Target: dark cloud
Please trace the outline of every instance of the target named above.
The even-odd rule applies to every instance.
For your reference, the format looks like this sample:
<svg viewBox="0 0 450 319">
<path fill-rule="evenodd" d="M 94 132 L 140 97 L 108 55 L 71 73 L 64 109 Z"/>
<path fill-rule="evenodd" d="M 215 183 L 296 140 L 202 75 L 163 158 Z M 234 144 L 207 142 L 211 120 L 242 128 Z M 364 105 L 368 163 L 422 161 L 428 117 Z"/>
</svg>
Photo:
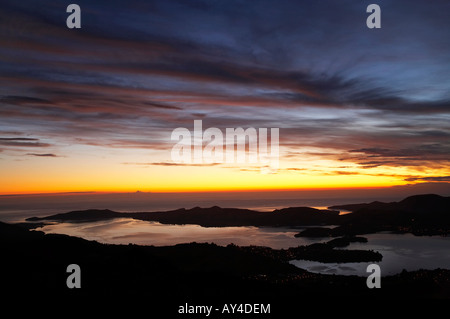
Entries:
<svg viewBox="0 0 450 319">
<path fill-rule="evenodd" d="M 450 182 L 450 176 L 430 176 L 428 177 L 414 177 L 406 178 L 405 181 L 413 182 L 417 181 L 432 182 Z"/>
<path fill-rule="evenodd" d="M 60 156 L 50 153 L 38 154 L 40 153 L 27 153 L 26 155 L 30 156 L 45 157 L 60 157 Z"/>
<path fill-rule="evenodd" d="M 331 175 L 356 175 L 360 174 L 359 172 L 347 171 L 334 171 L 329 174 Z"/>
<path fill-rule="evenodd" d="M 0 141 L 37 141 L 40 139 L 32 138 L 0 138 Z"/>
<path fill-rule="evenodd" d="M 182 108 L 172 105 L 162 104 L 164 103 L 148 102 L 143 102 L 144 105 L 146 105 L 158 108 L 166 109 L 181 110 Z"/>
<path fill-rule="evenodd" d="M 38 142 L 39 140 L 40 139 L 32 138 L 0 138 L 0 145 L 4 146 L 21 147 L 49 147 L 50 145 L 51 144 Z"/>
<path fill-rule="evenodd" d="M 357 150 L 351 150 L 350 153 L 361 153 L 358 157 L 354 157 L 358 163 L 366 167 L 373 167 L 381 165 L 408 166 L 419 166 L 429 162 L 442 163 L 447 163 L 450 155 L 450 144 L 428 144 L 420 145 L 420 144 L 413 148 L 386 149 L 380 148 L 365 148 Z"/>
<path fill-rule="evenodd" d="M 421 145 L 416 148 L 387 149 L 381 148 L 366 148 L 354 150 L 350 150 L 349 152 L 354 153 L 363 153 L 369 156 L 376 157 L 412 157 L 421 156 L 425 157 L 426 155 L 431 156 L 442 156 L 440 155 L 449 156 L 450 154 L 450 145 L 432 144 L 430 145 Z"/>
<path fill-rule="evenodd" d="M 51 101 L 45 99 L 33 97 L 25 96 L 3 96 L 5 97 L 0 97 L 0 103 L 4 103 L 16 105 L 27 104 L 51 104 Z"/>
</svg>

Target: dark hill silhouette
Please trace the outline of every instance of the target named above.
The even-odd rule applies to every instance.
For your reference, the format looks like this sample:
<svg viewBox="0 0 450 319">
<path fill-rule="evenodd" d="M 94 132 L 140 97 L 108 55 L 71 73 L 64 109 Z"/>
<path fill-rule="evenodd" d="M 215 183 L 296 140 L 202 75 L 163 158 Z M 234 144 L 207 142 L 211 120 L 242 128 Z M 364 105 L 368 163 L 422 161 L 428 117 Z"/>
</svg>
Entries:
<svg viewBox="0 0 450 319">
<path fill-rule="evenodd" d="M 364 234 L 384 230 L 404 232 L 411 232 L 417 235 L 445 235 L 450 233 L 450 198 L 432 194 L 409 196 L 402 201 L 388 203 L 378 202 L 333 206 L 328 210 L 320 210 L 308 207 L 295 207 L 285 208 L 268 212 L 261 212 L 247 209 L 229 208 L 221 208 L 217 206 L 206 208 L 195 207 L 190 209 L 183 208 L 169 211 L 155 212 L 122 213 L 109 210 L 94 210 L 76 211 L 48 216 L 40 218 L 36 217 L 29 218 L 28 221 L 54 220 L 59 221 L 94 221 L 112 218 L 132 218 L 149 221 L 155 221 L 167 224 L 196 224 L 206 227 L 247 226 L 301 226 L 340 225 L 331 231 L 322 232 L 334 236 Z M 351 210 L 352 214 L 339 215 L 339 211 L 333 209 L 342 209 Z M 320 230 L 315 229 L 315 235 L 320 234 Z"/>
<path fill-rule="evenodd" d="M 329 209 L 343 209 L 355 212 L 362 209 L 375 210 L 381 211 L 386 210 L 401 210 L 407 212 L 418 212 L 425 213 L 429 211 L 438 212 L 450 213 L 450 197 L 445 197 L 433 194 L 426 194 L 424 195 L 416 195 L 408 197 L 399 202 L 384 203 L 377 201 L 370 203 L 351 204 L 343 205 L 330 206 Z"/>
<path fill-rule="evenodd" d="M 408 197 L 399 202 L 384 203 L 380 202 L 375 202 L 367 204 L 359 204 L 332 206 L 331 209 L 344 209 L 354 211 L 350 214 L 341 216 L 340 223 L 341 227 L 335 230 L 335 235 L 351 233 L 353 234 L 370 232 L 382 230 L 393 230 L 403 232 L 411 232 L 417 235 L 445 235 L 449 233 L 450 229 L 450 198 L 432 194 L 418 195 Z"/>
<path fill-rule="evenodd" d="M 427 212 L 438 213 L 450 214 L 450 197 L 445 197 L 433 194 L 429 194 L 425 195 L 420 195 L 412 196 L 408 197 L 401 201 L 397 205 L 399 209 L 410 212 L 427 213 Z"/>
<path fill-rule="evenodd" d="M 442 221 L 449 221 L 450 213 L 450 197 L 444 197 L 437 195 L 429 194 L 431 195 L 417 195 L 408 197 L 401 201 L 389 203 L 375 202 L 368 204 L 358 204 L 357 208 L 353 207 L 353 213 L 342 216 L 342 220 L 347 221 L 354 221 L 372 216 L 380 219 L 380 222 L 391 222 L 396 220 L 400 222 L 420 217 L 424 220 L 431 220 L 436 218 Z M 347 209 L 351 208 L 350 205 L 343 205 Z M 337 206 L 332 207 L 337 208 Z"/>
<path fill-rule="evenodd" d="M 74 211 L 63 213 L 53 215 L 42 218 L 34 217 L 26 219 L 28 221 L 51 220 L 62 221 L 92 221 L 108 219 L 122 217 L 123 213 L 120 213 L 106 209 L 102 210 L 94 209 L 89 209 L 91 210 Z"/>
<path fill-rule="evenodd" d="M 322 210 L 306 207 L 299 207 L 276 210 L 272 212 L 260 212 L 246 209 L 228 208 L 222 208 L 215 206 L 209 208 L 205 208 L 195 207 L 191 209 L 180 209 L 162 212 L 153 212 L 121 213 L 108 210 L 94 210 L 76 211 L 48 216 L 40 218 L 33 217 L 26 220 L 31 221 L 51 220 L 62 221 L 92 221 L 104 219 L 124 217 L 170 224 L 196 224 L 207 227 L 242 226 L 284 226 L 307 225 L 317 225 L 337 222 L 339 211 Z"/>
</svg>

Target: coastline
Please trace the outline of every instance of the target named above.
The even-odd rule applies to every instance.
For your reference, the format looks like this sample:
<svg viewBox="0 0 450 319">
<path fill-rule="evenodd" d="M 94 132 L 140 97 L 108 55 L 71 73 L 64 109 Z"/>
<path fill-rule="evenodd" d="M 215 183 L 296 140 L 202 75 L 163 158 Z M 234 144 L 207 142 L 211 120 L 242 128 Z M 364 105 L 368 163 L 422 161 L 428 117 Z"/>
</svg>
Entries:
<svg viewBox="0 0 450 319">
<path fill-rule="evenodd" d="M 189 244 L 161 247 L 130 245 L 107 245 L 69 236 L 49 234 L 22 229 L 17 226 L 1 223 L 1 239 L 5 248 L 3 255 L 8 262 L 3 265 L 8 274 L 4 287 L 13 292 L 29 293 L 38 291 L 41 296 L 57 294 L 69 295 L 75 292 L 65 287 L 65 267 L 76 261 L 83 270 L 83 288 L 75 293 L 91 296 L 98 294 L 105 296 L 112 296 L 126 291 L 128 296 L 152 298 L 170 298 L 174 301 L 182 301 L 188 299 L 211 299 L 220 300 L 232 292 L 235 298 L 249 297 L 282 302 L 283 298 L 289 299 L 295 296 L 304 300 L 312 300 L 319 297 L 344 300 L 350 298 L 354 300 L 370 298 L 380 300 L 430 298 L 450 299 L 450 270 L 439 269 L 408 272 L 383 278 L 383 289 L 375 290 L 367 289 L 364 278 L 355 276 L 323 275 L 311 273 L 257 251 L 249 251 L 236 246 L 221 247 L 213 244 Z"/>
<path fill-rule="evenodd" d="M 191 300 L 218 302 L 232 295 L 235 300 L 247 300 L 265 301 L 280 305 L 286 309 L 295 305 L 294 299 L 312 303 L 318 300 L 336 301 L 357 300 L 380 300 L 384 301 L 411 300 L 450 299 L 450 270 L 444 265 L 428 270 L 421 269 L 382 276 L 382 289 L 368 289 L 365 276 L 316 273 L 295 266 L 292 261 L 297 259 L 328 263 L 383 263 L 383 254 L 376 250 L 348 248 L 353 245 L 366 245 L 367 237 L 360 237 L 361 233 L 370 235 L 382 230 L 394 231 L 409 225 L 413 229 L 435 231 L 442 228 L 441 236 L 449 231 L 447 207 L 449 198 L 422 195 L 409 197 L 398 203 L 388 204 L 378 210 L 369 209 L 371 204 L 365 204 L 349 214 L 341 215 L 336 210 L 319 210 L 307 207 L 294 207 L 265 212 L 217 207 L 182 209 L 167 212 L 137 213 L 122 213 L 109 210 L 76 211 L 29 219 L 27 223 L 13 225 L 0 222 L 0 240 L 3 247 L 5 282 L 5 288 L 13 294 L 35 294 L 49 299 L 64 296 L 80 296 L 87 299 L 96 296 L 112 298 L 125 292 L 129 298 L 148 298 L 158 303 L 168 299 L 175 305 Z M 155 246 L 106 244 L 66 235 L 45 233 L 31 229 L 35 225 L 44 227 L 46 222 L 81 223 L 92 223 L 125 217 L 131 220 L 149 221 L 154 220 L 168 224 L 175 222 L 180 225 L 192 222 L 215 229 L 220 229 L 232 225 L 279 226 L 320 225 L 320 228 L 307 228 L 310 233 L 300 232 L 298 236 L 325 236 L 325 242 L 279 249 L 260 246 L 218 245 L 211 243 L 188 243 L 164 246 Z M 66 287 L 66 266 L 76 263 L 83 271 L 82 289 L 71 290 Z M 427 208 L 431 202 L 438 203 L 432 212 Z"/>
</svg>

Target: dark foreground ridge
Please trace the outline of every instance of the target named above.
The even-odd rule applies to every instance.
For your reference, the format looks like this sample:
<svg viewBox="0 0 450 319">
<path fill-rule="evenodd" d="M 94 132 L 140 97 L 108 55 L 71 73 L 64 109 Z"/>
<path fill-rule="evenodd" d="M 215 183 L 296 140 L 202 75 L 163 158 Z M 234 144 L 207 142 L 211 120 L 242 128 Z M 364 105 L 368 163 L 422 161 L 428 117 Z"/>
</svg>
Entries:
<svg viewBox="0 0 450 319">
<path fill-rule="evenodd" d="M 84 300 L 98 300 L 102 298 L 130 298 L 135 301 L 145 301 L 146 306 L 156 308 L 168 303 L 165 310 L 176 312 L 176 306 L 187 302 L 200 304 L 234 302 L 248 302 L 271 303 L 273 308 L 297 311 L 299 300 L 305 308 L 312 301 L 329 302 L 339 300 L 347 302 L 360 299 L 377 300 L 432 298 L 450 298 L 450 270 L 439 269 L 426 271 L 404 272 L 396 276 L 382 277 L 382 289 L 367 289 L 365 277 L 313 274 L 289 264 L 286 258 L 277 257 L 278 251 L 259 247 L 240 247 L 233 245 L 222 247 L 212 244 L 198 244 L 194 243 L 163 247 L 128 245 L 109 245 L 64 235 L 49 234 L 25 229 L 15 225 L 0 223 L 0 242 L 2 249 L 2 289 L 8 292 L 8 297 L 15 296 L 21 300 L 28 297 L 44 299 L 52 303 L 56 297 L 67 299 L 80 297 Z M 82 268 L 82 288 L 70 289 L 66 287 L 67 265 L 77 263 Z M 335 244 L 329 243 L 331 250 Z"/>
<path fill-rule="evenodd" d="M 293 207 L 276 210 L 269 212 L 261 212 L 245 209 L 212 207 L 208 208 L 195 207 L 191 209 L 180 209 L 162 212 L 152 212 L 122 213 L 109 210 L 92 210 L 76 211 L 48 216 L 43 218 L 33 217 L 27 221 L 43 221 L 48 220 L 77 222 L 78 221 L 93 221 L 114 218 L 132 218 L 169 224 L 196 224 L 206 227 L 247 226 L 281 226 L 340 225 L 332 229 L 318 229 L 310 230 L 300 233 L 300 236 L 339 236 L 365 234 L 380 231 L 410 232 L 416 235 L 450 235 L 450 197 L 444 197 L 437 195 L 415 195 L 398 202 L 389 203 L 375 202 L 368 204 L 356 204 L 333 206 L 328 210 L 322 210 L 306 207 Z M 352 210 L 352 214 L 340 215 L 338 209 Z"/>
</svg>

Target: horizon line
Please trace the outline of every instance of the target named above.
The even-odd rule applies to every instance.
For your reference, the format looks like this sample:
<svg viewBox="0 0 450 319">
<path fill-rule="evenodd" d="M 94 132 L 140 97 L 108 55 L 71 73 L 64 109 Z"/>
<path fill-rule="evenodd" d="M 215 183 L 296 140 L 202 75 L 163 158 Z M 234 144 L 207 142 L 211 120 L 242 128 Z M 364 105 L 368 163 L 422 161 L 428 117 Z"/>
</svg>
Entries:
<svg viewBox="0 0 450 319">
<path fill-rule="evenodd" d="M 403 186 L 405 187 L 426 184 L 450 184 L 450 183 L 419 183 L 395 185 L 377 186 L 333 187 L 294 188 L 257 189 L 243 189 L 215 190 L 193 190 L 153 191 L 155 190 L 149 191 L 144 190 L 128 191 L 124 190 L 120 191 L 97 190 L 81 191 L 66 191 L 22 192 L 4 193 L 0 194 L 0 197 L 15 196 L 23 196 L 27 195 L 31 196 L 46 195 L 84 195 L 93 194 L 91 195 L 100 194 L 180 194 L 187 193 L 185 194 L 194 193 L 254 193 L 277 192 L 290 192 L 313 191 L 334 191 L 343 190 L 341 191 L 350 190 L 369 190 L 373 189 L 376 190 L 394 188 Z"/>
</svg>

